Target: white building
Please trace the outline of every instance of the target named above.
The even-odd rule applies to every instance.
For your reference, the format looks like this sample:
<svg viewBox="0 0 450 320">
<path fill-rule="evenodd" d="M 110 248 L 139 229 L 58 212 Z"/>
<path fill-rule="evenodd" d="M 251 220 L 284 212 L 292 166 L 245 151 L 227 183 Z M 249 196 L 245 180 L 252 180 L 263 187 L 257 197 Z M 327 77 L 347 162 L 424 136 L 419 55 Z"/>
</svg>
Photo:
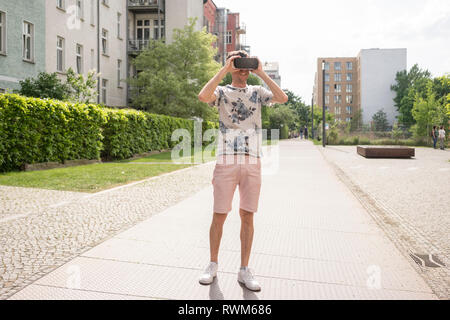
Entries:
<svg viewBox="0 0 450 320">
<path fill-rule="evenodd" d="M 279 63 L 277 62 L 264 62 L 263 65 L 263 69 L 271 79 L 275 81 L 278 85 L 280 88 L 281 86 L 281 78 L 279 72 Z M 263 81 L 263 86 L 268 89 L 268 87 Z"/>
<path fill-rule="evenodd" d="M 203 21 L 204 11 L 203 0 L 166 0 L 166 5 L 165 9 L 167 29 L 166 38 L 167 43 L 171 43 L 173 39 L 173 29 L 183 29 L 185 25 L 189 24 L 189 18 L 197 18 L 195 30 L 201 30 L 203 26 Z"/>
<path fill-rule="evenodd" d="M 389 124 L 392 125 L 396 119 L 397 113 L 394 103 L 395 92 L 391 91 L 391 85 L 395 84 L 396 73 L 407 69 L 407 49 L 362 49 L 358 55 L 358 59 L 360 86 L 360 100 L 363 118 L 363 123 L 371 123 L 373 115 L 381 109 L 386 113 Z"/>
<path fill-rule="evenodd" d="M 90 0 L 61 0 L 57 1 L 46 1 L 46 71 L 51 73 L 56 72 L 63 78 L 70 67 L 76 72 L 86 75 L 91 70 L 101 73 L 98 85 L 99 97 L 98 102 L 113 106 L 126 106 L 126 85 L 123 81 L 126 77 L 126 65 L 127 61 L 126 44 L 126 19 L 127 5 L 126 1 Z"/>
</svg>

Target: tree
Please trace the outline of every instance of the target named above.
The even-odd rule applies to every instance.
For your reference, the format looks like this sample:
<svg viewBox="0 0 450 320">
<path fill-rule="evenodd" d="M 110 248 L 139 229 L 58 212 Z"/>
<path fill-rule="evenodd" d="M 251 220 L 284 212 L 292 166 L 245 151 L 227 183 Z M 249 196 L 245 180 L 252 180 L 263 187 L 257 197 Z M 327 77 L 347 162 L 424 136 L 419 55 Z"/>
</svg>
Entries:
<svg viewBox="0 0 450 320">
<path fill-rule="evenodd" d="M 439 102 L 436 98 L 436 94 L 433 90 L 433 85 L 430 81 L 427 88 L 427 96 L 428 97 L 424 98 L 417 92 L 413 108 L 412 113 L 416 122 L 413 133 L 414 133 L 415 137 L 425 137 L 429 138 L 430 134 L 429 133 L 433 125 L 448 125 L 448 117 L 446 107 L 443 100 Z"/>
<path fill-rule="evenodd" d="M 388 122 L 386 113 L 382 110 L 384 109 L 380 109 L 377 113 L 374 114 L 372 118 L 373 124 L 375 131 L 386 131 L 388 127 Z"/>
<path fill-rule="evenodd" d="M 67 72 L 67 85 L 70 92 L 68 96 L 68 100 L 75 103 L 77 102 L 82 103 L 93 103 L 97 97 L 97 78 L 99 75 L 94 71 L 89 71 L 86 78 L 80 74 L 76 74 L 72 68 L 69 68 Z"/>
<path fill-rule="evenodd" d="M 412 116 L 411 112 L 414 102 L 416 92 L 424 93 L 425 91 L 427 81 L 431 78 L 431 73 L 427 70 L 421 70 L 416 63 L 409 71 L 405 70 L 396 73 L 396 84 L 391 86 L 391 90 L 395 91 L 396 95 L 394 99 L 395 105 L 399 114 L 398 119 L 403 125 L 410 126 L 415 123 L 414 119 Z"/>
<path fill-rule="evenodd" d="M 356 131 L 361 129 L 362 125 L 362 109 L 358 109 L 353 115 L 349 124 L 349 131 L 352 132 Z"/>
<path fill-rule="evenodd" d="M 311 119 L 311 113 L 310 106 L 307 106 L 302 100 L 302 98 L 291 91 L 284 88 L 284 91 L 288 97 L 288 101 L 284 105 L 288 106 L 294 113 L 296 118 L 294 125 L 291 129 L 294 130 L 309 124 Z"/>
<path fill-rule="evenodd" d="M 69 87 L 65 84 L 61 82 L 56 73 L 52 73 L 40 72 L 36 78 L 28 78 L 24 80 L 19 82 L 20 88 L 17 93 L 24 96 L 46 99 L 45 98 L 61 100 L 65 100 L 69 94 Z"/>
<path fill-rule="evenodd" d="M 213 60 L 216 50 L 211 46 L 216 37 L 206 32 L 205 28 L 199 32 L 194 30 L 195 20 L 191 18 L 189 24 L 182 29 L 174 29 L 173 43 L 167 44 L 160 40 L 151 42 L 148 49 L 142 52 L 133 62 L 138 72 L 137 78 L 129 81 L 133 88 L 132 95 L 133 105 L 140 108 L 151 112 L 186 118 L 199 117 L 205 120 L 217 120 L 217 112 L 206 104 L 198 100 L 198 94 L 202 88 L 214 75 L 220 68 L 220 64 Z"/>
</svg>

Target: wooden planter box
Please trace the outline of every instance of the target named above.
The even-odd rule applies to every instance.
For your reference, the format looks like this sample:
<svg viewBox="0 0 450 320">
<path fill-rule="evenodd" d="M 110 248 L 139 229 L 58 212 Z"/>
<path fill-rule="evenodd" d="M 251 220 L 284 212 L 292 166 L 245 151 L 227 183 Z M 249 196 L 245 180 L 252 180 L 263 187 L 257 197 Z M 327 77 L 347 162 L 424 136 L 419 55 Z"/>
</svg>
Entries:
<svg viewBox="0 0 450 320">
<path fill-rule="evenodd" d="M 357 153 L 362 156 L 366 158 L 409 158 L 415 156 L 415 150 L 414 148 L 398 146 L 357 146 Z"/>
</svg>

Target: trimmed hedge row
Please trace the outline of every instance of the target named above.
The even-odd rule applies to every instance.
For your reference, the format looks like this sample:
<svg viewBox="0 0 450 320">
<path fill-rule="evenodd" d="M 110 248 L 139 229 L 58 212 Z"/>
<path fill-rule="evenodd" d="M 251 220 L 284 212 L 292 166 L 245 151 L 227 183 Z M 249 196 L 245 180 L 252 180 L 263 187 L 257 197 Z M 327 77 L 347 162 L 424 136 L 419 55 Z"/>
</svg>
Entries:
<svg viewBox="0 0 450 320">
<path fill-rule="evenodd" d="M 26 163 L 30 164 L 53 161 L 62 162 L 66 160 L 89 159 L 97 159 L 101 157 L 109 160 L 129 158 L 135 154 L 172 148 L 177 142 L 171 140 L 173 130 L 181 128 L 186 129 L 190 132 L 192 138 L 194 131 L 194 121 L 128 109 L 121 110 L 105 108 L 94 105 L 74 104 L 53 100 L 30 98 L 12 94 L 1 94 L 0 99 L 0 173 L 20 169 Z M 218 128 L 218 124 L 203 121 L 203 131 L 210 128 Z"/>
</svg>

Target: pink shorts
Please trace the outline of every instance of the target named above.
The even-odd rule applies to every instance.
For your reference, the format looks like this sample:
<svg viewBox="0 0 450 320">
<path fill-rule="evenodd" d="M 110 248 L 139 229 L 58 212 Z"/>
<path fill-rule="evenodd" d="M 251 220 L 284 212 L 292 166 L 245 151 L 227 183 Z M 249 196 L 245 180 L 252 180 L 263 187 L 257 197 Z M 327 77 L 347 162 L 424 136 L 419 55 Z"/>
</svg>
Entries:
<svg viewBox="0 0 450 320">
<path fill-rule="evenodd" d="M 214 212 L 226 214 L 230 212 L 232 208 L 232 202 L 236 186 L 239 185 L 240 201 L 240 208 L 249 212 L 257 212 L 261 185 L 261 162 L 260 158 L 242 155 L 224 155 L 219 157 L 214 170 L 212 182 L 214 190 Z"/>
</svg>

